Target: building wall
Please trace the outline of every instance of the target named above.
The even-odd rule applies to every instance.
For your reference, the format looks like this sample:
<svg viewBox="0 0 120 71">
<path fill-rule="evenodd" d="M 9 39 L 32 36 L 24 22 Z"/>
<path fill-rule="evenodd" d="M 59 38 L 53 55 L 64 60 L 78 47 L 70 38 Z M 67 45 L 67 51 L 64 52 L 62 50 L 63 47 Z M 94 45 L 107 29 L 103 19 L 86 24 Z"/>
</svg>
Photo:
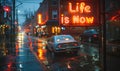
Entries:
<svg viewBox="0 0 120 71">
<path fill-rule="evenodd" d="M 107 31 L 106 33 L 108 34 L 106 36 L 108 40 L 115 39 L 119 38 L 120 36 L 120 11 L 119 13 L 120 9 L 120 3 L 119 5 L 120 0 L 106 0 L 106 17 L 107 23 L 106 21 L 107 29 L 106 27 Z M 116 17 L 116 18 L 115 19 L 115 17 Z M 113 18 L 114 18 L 114 19 L 113 20 Z"/>
<path fill-rule="evenodd" d="M 66 15 L 67 13 L 64 8 L 68 6 L 63 6 L 65 2 L 66 1 L 67 1 L 67 2 L 71 0 L 44 0 L 43 1 L 40 5 L 40 7 L 38 11 L 38 13 L 41 13 L 42 15 L 42 20 L 45 25 L 47 21 L 53 19 L 58 20 L 59 22 L 60 18 L 59 20 L 60 14 L 59 12 L 62 11 L 60 12 L 65 12 Z M 85 30 L 85 27 L 77 27 L 77 30 L 74 26 L 74 29 L 73 27 L 69 28 L 71 27 L 65 29 L 67 30 L 63 32 L 65 32 L 69 34 L 75 34 L 75 33 L 79 34 Z M 111 6 L 112 5 L 111 2 L 112 1 L 114 2 L 113 3 L 113 5 L 115 4 L 114 3 L 117 3 L 112 0 L 108 0 L 106 0 L 106 11 L 111 11 L 112 9 L 110 8 L 114 7 L 114 6 Z M 114 32 L 115 28 L 113 26 L 113 28 L 109 28 L 110 27 L 112 27 L 110 24 L 109 27 L 107 28 L 108 33 L 106 34 L 116 33 Z M 53 13 L 52 15 L 53 11 L 57 11 L 57 18 L 53 18 Z M 116 5 L 115 7 L 118 11 L 118 7 L 119 7 L 118 4 L 116 4 L 117 6 Z M 70 33 L 69 32 L 69 31 L 74 31 Z M 109 37 L 113 37 L 111 36 L 113 35 L 109 36 Z M 59 23 L 60 25 L 60 22 Z M 110 30 L 112 31 L 109 31 Z"/>
<path fill-rule="evenodd" d="M 58 17 L 59 12 L 58 14 L 59 11 L 58 6 L 59 1 L 58 3 L 59 0 L 43 0 L 43 1 L 40 5 L 40 9 L 39 7 L 38 13 L 41 13 L 42 15 L 42 19 L 43 23 L 45 23 L 49 20 L 53 19 L 52 14 L 53 16 L 52 12 L 53 14 L 53 11 L 57 11 L 57 16 L 56 20 L 58 20 L 59 15 Z M 54 4 L 54 5 L 53 6 L 53 4 Z"/>
</svg>

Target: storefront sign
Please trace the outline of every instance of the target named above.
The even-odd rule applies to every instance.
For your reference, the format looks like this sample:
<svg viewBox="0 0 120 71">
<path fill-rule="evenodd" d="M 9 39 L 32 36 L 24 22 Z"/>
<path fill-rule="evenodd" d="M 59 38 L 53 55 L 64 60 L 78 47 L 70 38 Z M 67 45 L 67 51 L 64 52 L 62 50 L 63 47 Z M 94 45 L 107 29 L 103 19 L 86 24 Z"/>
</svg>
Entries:
<svg viewBox="0 0 120 71">
<path fill-rule="evenodd" d="M 84 1 L 80 1 L 82 2 L 77 1 L 73 2 L 74 1 L 69 2 L 71 1 L 65 2 L 68 4 L 63 3 L 65 4 L 62 4 L 64 9 L 61 9 L 60 12 L 61 13 L 60 16 L 60 24 L 63 26 L 76 26 L 74 27 L 79 26 L 95 26 L 99 25 L 99 5 L 97 0 L 86 0 Z M 65 7 L 67 8 L 64 8 Z"/>
</svg>

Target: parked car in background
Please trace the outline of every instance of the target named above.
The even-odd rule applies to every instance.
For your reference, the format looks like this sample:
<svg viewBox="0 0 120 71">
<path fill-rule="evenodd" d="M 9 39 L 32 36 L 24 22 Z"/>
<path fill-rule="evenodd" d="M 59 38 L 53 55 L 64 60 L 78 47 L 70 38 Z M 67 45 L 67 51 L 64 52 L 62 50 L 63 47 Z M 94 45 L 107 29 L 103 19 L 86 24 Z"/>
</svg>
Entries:
<svg viewBox="0 0 120 71">
<path fill-rule="evenodd" d="M 88 29 L 90 30 L 86 30 L 79 36 L 81 43 L 87 42 L 88 44 L 88 42 L 91 43 L 98 43 L 99 41 L 99 35 L 98 31 L 97 31 L 93 29 Z"/>
<path fill-rule="evenodd" d="M 77 54 L 80 48 L 80 46 L 78 42 L 70 35 L 57 35 L 50 37 L 47 41 L 47 47 L 46 45 L 47 50 L 53 53 L 53 54 L 63 52 L 73 52 Z"/>
</svg>

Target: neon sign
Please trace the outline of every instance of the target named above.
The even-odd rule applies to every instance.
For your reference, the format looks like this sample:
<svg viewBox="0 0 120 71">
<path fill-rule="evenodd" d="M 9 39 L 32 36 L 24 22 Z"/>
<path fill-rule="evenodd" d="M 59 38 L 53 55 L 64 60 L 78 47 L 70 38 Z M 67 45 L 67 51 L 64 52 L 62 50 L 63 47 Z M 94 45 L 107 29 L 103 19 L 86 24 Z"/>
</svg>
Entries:
<svg viewBox="0 0 120 71">
<path fill-rule="evenodd" d="M 38 24 L 42 24 L 42 15 L 40 14 L 38 14 Z"/>
<path fill-rule="evenodd" d="M 66 7 L 67 7 L 66 10 L 62 11 L 60 17 L 60 24 L 63 26 L 92 26 L 100 24 L 99 23 L 99 11 L 98 7 L 100 7 L 96 4 L 98 6 L 93 5 L 96 3 L 90 4 L 93 2 L 90 2 L 90 3 L 86 1 L 87 2 L 77 2 L 75 3 L 71 2 L 67 2 Z M 98 8 L 95 8 L 96 7 Z"/>
</svg>

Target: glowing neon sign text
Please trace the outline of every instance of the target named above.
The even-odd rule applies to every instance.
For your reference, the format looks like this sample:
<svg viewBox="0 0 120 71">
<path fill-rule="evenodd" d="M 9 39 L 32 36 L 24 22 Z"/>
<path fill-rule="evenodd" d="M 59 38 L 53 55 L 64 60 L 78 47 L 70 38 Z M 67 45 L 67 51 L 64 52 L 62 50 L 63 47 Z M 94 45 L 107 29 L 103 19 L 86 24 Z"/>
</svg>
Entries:
<svg viewBox="0 0 120 71">
<path fill-rule="evenodd" d="M 67 11 L 64 12 L 63 10 L 63 14 L 62 12 L 60 16 L 60 21 L 62 25 L 67 26 L 89 26 L 94 25 L 94 24 L 96 21 L 96 14 L 97 16 L 96 12 L 92 11 L 94 10 L 93 7 L 94 6 L 90 6 L 93 4 L 82 2 L 78 2 L 74 3 L 68 2 L 67 6 L 68 4 L 68 8 Z"/>
</svg>

